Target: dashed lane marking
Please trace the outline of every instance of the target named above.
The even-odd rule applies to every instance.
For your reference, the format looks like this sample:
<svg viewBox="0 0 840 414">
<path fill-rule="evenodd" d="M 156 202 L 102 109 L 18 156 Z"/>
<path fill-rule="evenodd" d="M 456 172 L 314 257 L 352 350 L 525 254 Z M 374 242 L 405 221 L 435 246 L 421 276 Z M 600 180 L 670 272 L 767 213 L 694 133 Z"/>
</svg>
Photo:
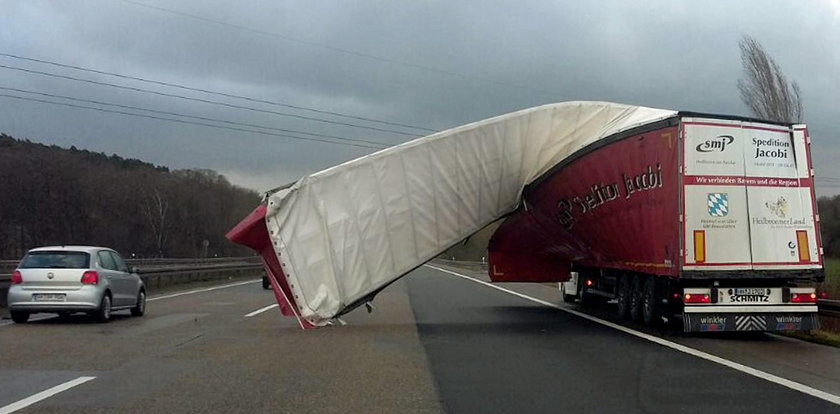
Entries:
<svg viewBox="0 0 840 414">
<path fill-rule="evenodd" d="M 259 314 L 267 311 L 274 308 L 278 307 L 279 305 L 275 303 L 276 304 L 269 305 L 249 313 L 243 316 L 247 318 L 255 316 Z"/>
<path fill-rule="evenodd" d="M 56 386 L 40 392 L 18 401 L 0 408 L 0 414 L 10 414 L 62 392 L 97 378 L 93 376 L 82 376 L 70 381 L 60 384 Z"/>
</svg>

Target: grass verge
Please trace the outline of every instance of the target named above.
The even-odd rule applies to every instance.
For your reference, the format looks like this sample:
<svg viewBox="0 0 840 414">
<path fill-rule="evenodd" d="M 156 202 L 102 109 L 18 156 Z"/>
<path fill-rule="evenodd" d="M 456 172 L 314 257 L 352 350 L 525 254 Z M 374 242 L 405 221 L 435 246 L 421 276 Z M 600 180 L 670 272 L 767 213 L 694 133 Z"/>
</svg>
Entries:
<svg viewBox="0 0 840 414">
<path fill-rule="evenodd" d="M 807 341 L 835 347 L 840 347 L 840 333 L 822 330 L 815 330 L 817 331 L 789 332 L 784 332 L 783 335 Z"/>
</svg>

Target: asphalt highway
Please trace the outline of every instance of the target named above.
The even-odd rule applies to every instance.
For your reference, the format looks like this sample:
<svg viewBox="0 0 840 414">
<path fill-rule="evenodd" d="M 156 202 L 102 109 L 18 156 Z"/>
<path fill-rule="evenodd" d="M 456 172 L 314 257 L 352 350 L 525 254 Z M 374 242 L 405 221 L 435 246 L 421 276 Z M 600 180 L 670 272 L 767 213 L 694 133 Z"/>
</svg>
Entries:
<svg viewBox="0 0 840 414">
<path fill-rule="evenodd" d="M 371 315 L 362 308 L 342 318 L 347 325 L 301 331 L 294 320 L 280 316 L 269 292 L 261 289 L 258 280 L 152 297 L 145 317 L 135 318 L 122 311 L 110 324 L 97 324 L 83 316 L 43 319 L 20 326 L 0 321 L 0 413 L 199 413 L 222 412 L 261 413 L 383 413 L 680 412 L 810 412 L 821 413 L 840 412 L 840 350 L 770 335 L 705 337 L 645 331 L 632 325 L 611 326 L 607 311 L 576 315 L 575 306 L 560 305 L 556 290 L 544 285 L 503 285 L 508 292 L 425 266 L 390 287 L 377 297 Z M 479 272 L 458 271 L 463 275 L 481 279 Z"/>
</svg>

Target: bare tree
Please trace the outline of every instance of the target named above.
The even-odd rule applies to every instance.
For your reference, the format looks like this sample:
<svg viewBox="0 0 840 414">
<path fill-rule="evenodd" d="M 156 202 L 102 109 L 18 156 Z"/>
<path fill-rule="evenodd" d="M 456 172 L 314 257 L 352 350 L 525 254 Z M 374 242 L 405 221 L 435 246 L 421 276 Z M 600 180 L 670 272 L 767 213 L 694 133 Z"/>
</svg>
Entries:
<svg viewBox="0 0 840 414">
<path fill-rule="evenodd" d="M 756 117 L 773 121 L 791 123 L 801 122 L 803 118 L 803 110 L 800 89 L 796 82 L 789 82 L 778 65 L 767 53 L 758 41 L 749 36 L 744 36 L 739 43 L 745 79 L 740 79 L 737 86 L 742 100 Z"/>
<path fill-rule="evenodd" d="M 163 248 L 167 240 L 167 232 L 168 228 L 167 215 L 169 208 L 169 201 L 155 188 L 152 194 L 144 198 L 141 207 L 153 234 L 155 238 L 156 249 L 159 255 L 163 255 Z"/>
</svg>

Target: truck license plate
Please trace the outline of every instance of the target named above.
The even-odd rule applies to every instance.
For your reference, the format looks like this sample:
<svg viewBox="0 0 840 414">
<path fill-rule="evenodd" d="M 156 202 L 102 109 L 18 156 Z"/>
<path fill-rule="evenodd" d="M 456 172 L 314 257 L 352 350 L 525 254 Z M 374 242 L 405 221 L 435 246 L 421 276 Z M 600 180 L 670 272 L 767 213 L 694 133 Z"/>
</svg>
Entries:
<svg viewBox="0 0 840 414">
<path fill-rule="evenodd" d="M 770 294 L 770 290 L 765 288 L 736 288 L 735 291 L 735 295 L 760 295 L 765 296 Z"/>
<path fill-rule="evenodd" d="M 729 298 L 728 302 L 735 303 L 769 303 L 771 293 L 771 289 L 761 288 L 734 288 L 727 291 Z"/>
<path fill-rule="evenodd" d="M 66 294 L 32 294 L 32 300 L 36 302 L 62 302 L 66 300 Z"/>
</svg>

